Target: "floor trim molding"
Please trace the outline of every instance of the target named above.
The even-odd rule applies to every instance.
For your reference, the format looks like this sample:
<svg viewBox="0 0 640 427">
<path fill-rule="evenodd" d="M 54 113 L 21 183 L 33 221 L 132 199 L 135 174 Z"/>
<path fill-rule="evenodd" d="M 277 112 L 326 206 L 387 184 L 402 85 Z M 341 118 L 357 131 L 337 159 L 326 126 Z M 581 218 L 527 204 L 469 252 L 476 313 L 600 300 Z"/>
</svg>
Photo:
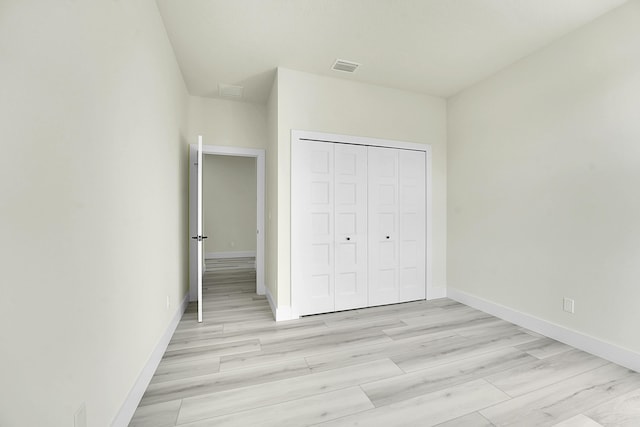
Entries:
<svg viewBox="0 0 640 427">
<path fill-rule="evenodd" d="M 256 251 L 237 251 L 233 252 L 209 252 L 205 253 L 205 259 L 218 259 L 237 258 L 256 257 Z"/>
<path fill-rule="evenodd" d="M 273 314 L 274 318 L 276 322 L 281 321 L 291 320 L 298 319 L 298 316 L 294 316 L 292 312 L 290 307 L 278 308 L 270 291 L 268 287 L 265 287 L 265 294 L 268 302 Z"/>
<path fill-rule="evenodd" d="M 138 405 L 152 378 L 164 354 L 173 334 L 185 311 L 189 302 L 189 293 L 187 292 L 165 332 L 160 339 L 149 359 L 145 365 L 121 407 L 118 413 L 111 423 L 111 427 L 124 427 L 128 426 L 136 410 Z"/>
<path fill-rule="evenodd" d="M 449 298 L 528 329 L 615 363 L 640 373 L 640 354 L 608 342 L 545 320 L 507 307 L 448 286 L 446 294 Z"/>
</svg>

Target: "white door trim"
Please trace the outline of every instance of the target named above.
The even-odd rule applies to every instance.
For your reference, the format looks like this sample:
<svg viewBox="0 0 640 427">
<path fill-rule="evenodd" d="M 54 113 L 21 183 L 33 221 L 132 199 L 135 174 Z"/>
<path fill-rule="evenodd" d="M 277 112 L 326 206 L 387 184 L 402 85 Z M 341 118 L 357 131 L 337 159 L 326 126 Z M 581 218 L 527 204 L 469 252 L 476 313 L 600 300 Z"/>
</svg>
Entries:
<svg viewBox="0 0 640 427">
<path fill-rule="evenodd" d="M 425 182 L 426 212 L 426 225 L 425 229 L 426 235 L 425 243 L 426 249 L 426 258 L 425 262 L 426 276 L 426 300 L 441 298 L 441 290 L 433 287 L 432 278 L 432 166 L 432 148 L 430 144 L 424 144 L 375 138 L 354 136 L 317 132 L 298 130 L 291 130 L 291 150 L 293 154 L 295 141 L 306 140 L 359 145 L 383 147 L 406 149 L 425 152 L 426 160 Z M 297 318 L 296 301 L 297 296 L 292 281 L 291 292 L 291 306 L 292 318 Z M 292 265 L 291 267 L 292 271 L 296 267 Z M 293 240 L 289 243 L 293 246 Z M 290 230 L 291 236 L 294 233 Z"/>
<path fill-rule="evenodd" d="M 256 158 L 256 192 L 257 196 L 256 205 L 257 211 L 256 220 L 256 294 L 265 295 L 264 269 L 265 249 L 264 227 L 265 219 L 265 150 L 248 148 L 221 146 L 203 145 L 203 154 L 209 154 Z M 196 225 L 196 207 L 197 196 L 196 189 L 197 171 L 195 163 L 197 163 L 197 144 L 190 144 L 190 178 L 189 201 L 189 224 L 190 236 L 193 235 Z M 194 253 L 195 245 L 190 243 L 189 259 L 190 271 L 190 301 L 197 301 L 197 260 Z"/>
</svg>

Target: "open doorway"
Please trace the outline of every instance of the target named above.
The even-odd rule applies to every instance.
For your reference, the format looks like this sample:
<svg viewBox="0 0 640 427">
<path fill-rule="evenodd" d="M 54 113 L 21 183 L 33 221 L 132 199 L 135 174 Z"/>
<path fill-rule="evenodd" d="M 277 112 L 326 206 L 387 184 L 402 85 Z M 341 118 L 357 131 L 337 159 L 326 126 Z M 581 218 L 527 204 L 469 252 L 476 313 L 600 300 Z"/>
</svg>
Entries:
<svg viewBox="0 0 640 427">
<path fill-rule="evenodd" d="M 257 215 L 256 202 L 257 198 L 256 189 L 256 159 L 251 157 L 233 156 L 226 156 L 207 154 L 203 156 L 203 230 L 208 239 L 204 241 L 204 256 L 207 269 L 212 265 L 228 263 L 232 265 L 234 261 L 223 260 L 255 260 L 256 254 L 256 219 Z"/>
<path fill-rule="evenodd" d="M 264 202 L 265 180 L 265 150 L 203 145 L 203 181 L 202 188 L 207 194 L 203 194 L 204 206 L 204 232 L 210 233 L 204 247 L 204 262 L 220 259 L 255 257 L 256 281 L 256 293 L 263 296 L 265 292 L 264 279 Z M 247 186 L 247 176 L 242 176 L 242 183 L 223 182 L 224 188 L 220 189 L 210 180 L 223 179 L 217 172 L 243 166 L 246 173 L 250 173 L 255 190 L 250 194 L 256 201 L 247 205 L 247 201 L 233 200 L 231 190 Z M 195 235 L 197 230 L 197 200 L 198 186 L 197 171 L 197 145 L 190 145 L 190 195 L 189 199 L 190 221 L 190 236 Z M 198 301 L 198 268 L 197 245 L 195 241 L 190 244 L 190 301 Z M 244 212 L 235 219 L 233 223 L 213 224 L 218 219 L 228 217 L 229 206 L 224 206 L 225 212 L 217 212 L 218 215 L 207 215 L 225 203 L 225 197 L 227 202 L 235 204 L 236 208 L 247 209 L 249 205 L 255 212 Z M 256 221 L 250 231 L 255 236 L 252 245 L 247 230 L 238 230 L 241 224 L 247 225 L 249 221 Z M 217 171 L 206 170 L 217 167 L 221 169 Z"/>
</svg>

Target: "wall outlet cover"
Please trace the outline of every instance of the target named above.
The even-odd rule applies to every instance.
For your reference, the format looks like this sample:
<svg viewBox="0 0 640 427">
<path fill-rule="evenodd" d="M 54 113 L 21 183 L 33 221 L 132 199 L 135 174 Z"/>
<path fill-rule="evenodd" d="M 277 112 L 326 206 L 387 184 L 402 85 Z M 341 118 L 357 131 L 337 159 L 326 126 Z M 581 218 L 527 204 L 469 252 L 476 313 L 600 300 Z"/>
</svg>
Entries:
<svg viewBox="0 0 640 427">
<path fill-rule="evenodd" d="M 568 298 L 564 298 L 563 301 L 563 310 L 570 313 L 574 314 L 575 310 L 575 303 L 573 299 Z"/>
</svg>

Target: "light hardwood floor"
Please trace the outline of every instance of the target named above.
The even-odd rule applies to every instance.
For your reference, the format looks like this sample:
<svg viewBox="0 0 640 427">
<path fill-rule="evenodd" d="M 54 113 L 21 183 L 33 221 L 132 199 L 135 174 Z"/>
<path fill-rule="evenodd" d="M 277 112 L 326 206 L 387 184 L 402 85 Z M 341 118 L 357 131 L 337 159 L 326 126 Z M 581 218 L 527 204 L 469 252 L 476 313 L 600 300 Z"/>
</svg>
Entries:
<svg viewBox="0 0 640 427">
<path fill-rule="evenodd" d="M 130 426 L 308 426 L 481 426 L 504 425 L 572 427 L 577 426 L 640 426 L 640 374 L 634 372 L 447 299 L 428 302 L 424 301 L 306 317 L 296 321 L 275 323 L 265 297 L 255 295 L 255 272 L 246 261 L 212 264 L 204 278 L 204 323 L 197 324 L 194 305 L 189 306 L 132 420 Z"/>
</svg>

